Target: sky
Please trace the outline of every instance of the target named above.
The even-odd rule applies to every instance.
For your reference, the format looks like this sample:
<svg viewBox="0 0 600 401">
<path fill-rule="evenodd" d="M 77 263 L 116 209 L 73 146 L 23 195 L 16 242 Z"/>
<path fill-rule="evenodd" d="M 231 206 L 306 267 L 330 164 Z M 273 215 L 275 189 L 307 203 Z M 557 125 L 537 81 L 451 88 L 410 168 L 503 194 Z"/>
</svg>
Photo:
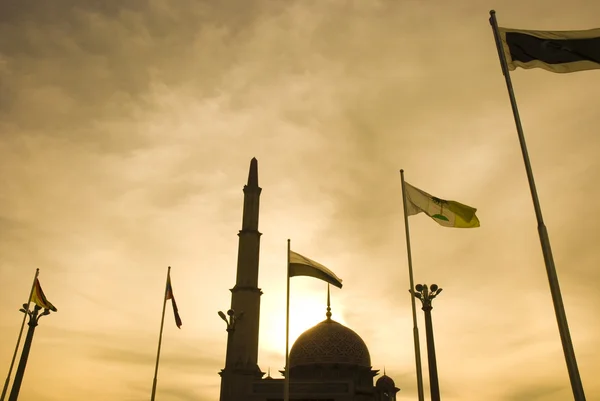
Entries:
<svg viewBox="0 0 600 401">
<path fill-rule="evenodd" d="M 261 255 L 259 284 L 262 289 L 259 367 L 276 377 L 285 360 L 285 255 L 288 237 L 295 251 L 326 265 L 345 281 L 343 289 L 332 288 L 332 317 L 356 331 L 369 347 L 374 369 L 385 369 L 401 389 L 397 400 L 416 400 L 412 323 L 399 168 L 404 169 L 407 182 L 436 196 L 476 206 L 481 228 L 465 230 L 443 228 L 423 214 L 409 217 L 415 282 L 441 285 L 445 290 L 434 302 L 433 316 L 441 393 L 445 401 L 564 401 L 572 397 L 516 130 L 488 19 L 490 9 L 496 9 L 500 27 L 545 30 L 597 29 L 600 2 L 541 0 L 373 1 L 152 0 L 55 1 L 5 0 L 0 3 L 0 381 L 5 381 L 23 316 L 18 310 L 27 297 L 36 268 L 45 294 L 59 311 L 42 318 L 36 332 L 20 395 L 20 401 L 147 400 L 151 392 L 167 266 L 184 326 L 179 330 L 167 308 L 156 397 L 162 401 L 217 400 L 227 332 L 216 311 L 228 309 L 235 275 L 243 193 L 251 157 L 259 159 Z M 600 195 L 599 123 L 600 71 L 565 74 L 520 69 L 511 73 L 544 216 L 549 234 L 580 373 L 588 399 L 600 399 L 600 351 L 598 227 L 590 211 Z M 291 339 L 325 318 L 326 283 L 301 276 L 291 284 Z M 426 394 L 428 390 L 423 315 L 418 309 Z"/>
</svg>

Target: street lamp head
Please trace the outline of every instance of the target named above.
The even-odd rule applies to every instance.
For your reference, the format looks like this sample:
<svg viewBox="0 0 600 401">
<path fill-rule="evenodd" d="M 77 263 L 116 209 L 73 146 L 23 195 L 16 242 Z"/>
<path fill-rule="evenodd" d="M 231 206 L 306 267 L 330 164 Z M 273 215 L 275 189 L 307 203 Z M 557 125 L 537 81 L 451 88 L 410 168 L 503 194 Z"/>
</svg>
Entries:
<svg viewBox="0 0 600 401">
<path fill-rule="evenodd" d="M 227 321 L 227 319 L 225 315 L 222 311 L 219 311 L 218 314 L 226 323 Z"/>
<path fill-rule="evenodd" d="M 431 287 L 430 286 L 432 292 L 433 292 L 437 291 L 439 287 L 438 286 L 437 284 L 432 284 Z"/>
<path fill-rule="evenodd" d="M 28 303 L 24 303 L 23 305 L 23 309 L 27 310 L 29 306 L 29 304 Z"/>
<path fill-rule="evenodd" d="M 233 316 L 234 315 L 234 311 L 231 309 L 227 311 L 227 315 L 229 316 Z"/>
<path fill-rule="evenodd" d="M 43 316 L 48 315 L 50 314 L 50 310 L 46 308 L 41 315 Z"/>
<path fill-rule="evenodd" d="M 424 288 L 423 285 L 419 284 L 418 283 L 415 287 L 416 291 L 420 292 L 423 291 Z"/>
</svg>

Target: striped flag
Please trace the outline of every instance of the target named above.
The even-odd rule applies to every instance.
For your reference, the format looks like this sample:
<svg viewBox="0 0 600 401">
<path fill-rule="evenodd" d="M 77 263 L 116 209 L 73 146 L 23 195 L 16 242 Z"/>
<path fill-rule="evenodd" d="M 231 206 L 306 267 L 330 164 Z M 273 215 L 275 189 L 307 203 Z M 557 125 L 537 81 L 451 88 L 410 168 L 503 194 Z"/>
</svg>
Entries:
<svg viewBox="0 0 600 401">
<path fill-rule="evenodd" d="M 175 321 L 178 328 L 181 328 L 182 322 L 180 317 L 178 311 L 177 305 L 174 297 L 172 288 L 171 284 L 170 273 L 169 273 L 167 281 L 165 300 L 169 300 L 169 298 L 172 302 L 173 309 L 174 313 Z"/>
<path fill-rule="evenodd" d="M 310 276 L 327 282 L 339 288 L 342 288 L 342 280 L 338 277 L 330 270 L 321 264 L 304 256 L 290 250 L 289 253 L 289 264 L 288 269 L 289 273 L 289 277 L 302 276 Z"/>
<path fill-rule="evenodd" d="M 503 50 L 509 70 L 514 70 L 518 67 L 526 69 L 539 68 L 556 73 L 568 73 L 596 69 L 600 69 L 600 28 L 595 29 L 572 31 L 542 31 L 511 29 L 498 27 Z"/>
<path fill-rule="evenodd" d="M 41 308 L 50 310 L 54 312 L 58 312 L 56 308 L 46 297 L 42 289 L 38 279 L 36 277 L 33 291 L 31 296 L 30 301 L 34 303 Z"/>
</svg>

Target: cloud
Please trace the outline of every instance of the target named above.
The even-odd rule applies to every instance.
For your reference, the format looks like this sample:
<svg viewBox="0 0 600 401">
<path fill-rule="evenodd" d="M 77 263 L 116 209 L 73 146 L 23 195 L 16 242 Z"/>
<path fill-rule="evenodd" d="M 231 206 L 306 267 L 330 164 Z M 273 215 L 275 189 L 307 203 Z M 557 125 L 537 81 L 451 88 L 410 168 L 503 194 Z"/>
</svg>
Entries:
<svg viewBox="0 0 600 401">
<path fill-rule="evenodd" d="M 156 359 L 156 355 L 151 352 L 145 353 L 136 351 L 129 349 L 114 348 L 108 347 L 100 347 L 95 352 L 96 358 L 121 364 L 125 364 L 152 365 Z M 203 367 L 213 372 L 214 367 L 222 364 L 222 358 L 209 357 L 203 356 L 192 356 L 189 352 L 161 356 L 160 364 L 163 365 L 186 370 L 193 366 L 197 371 Z M 199 348 L 196 353 L 203 354 Z"/>
<path fill-rule="evenodd" d="M 180 1 L 82 2 L 59 0 L 49 2 L 5 1 L 0 4 L 0 271 L 2 281 L 0 320 L 7 333 L 0 357 L 9 360 L 22 301 L 38 266 L 46 294 L 60 310 L 41 323 L 27 374 L 68 400 L 96 394 L 103 399 L 146 398 L 152 368 L 167 265 L 173 266 L 172 279 L 184 325 L 181 331 L 166 323 L 165 338 L 177 333 L 177 343 L 166 342 L 163 363 L 176 372 L 199 370 L 199 377 L 161 381 L 164 401 L 217 396 L 226 338 L 216 310 L 226 310 L 234 281 L 243 189 L 250 157 L 258 156 L 261 186 L 261 286 L 264 290 L 260 356 L 260 368 L 282 366 L 282 350 L 275 352 L 265 344 L 268 327 L 283 327 L 284 239 L 291 238 L 297 249 L 323 262 L 344 279 L 344 289 L 333 295 L 333 312 L 367 341 L 376 370 L 385 365 L 405 397 L 414 394 L 412 327 L 399 171 L 403 167 L 407 181 L 433 194 L 477 207 L 482 227 L 476 230 L 447 230 L 421 215 L 409 220 L 415 282 L 439 283 L 444 289 L 434 308 L 439 371 L 447 397 L 458 399 L 535 399 L 554 401 L 568 397 L 562 356 L 523 162 L 487 18 L 488 7 L 480 2 L 364 2 Z M 599 330 L 590 307 L 598 297 L 593 202 L 598 171 L 596 123 L 600 92 L 588 90 L 597 81 L 595 72 L 561 75 L 519 70 L 512 75 L 582 375 L 595 371 L 594 341 Z M 595 24 L 598 2 L 584 1 L 576 13 L 567 3 L 553 7 L 509 1 L 502 12 L 503 24 L 540 29 L 571 29 Z M 299 296 L 322 294 L 322 283 L 308 281 L 295 287 Z M 43 400 L 53 397 L 25 389 L 22 397 Z M 543 377 L 526 384 L 522 378 L 539 369 Z M 465 393 L 464 377 L 477 379 Z M 44 376 L 55 357 L 62 363 Z M 422 311 L 418 310 L 419 327 L 423 335 Z M 111 391 L 97 383 L 114 383 Z"/>
<path fill-rule="evenodd" d="M 512 401 L 523 401 L 530 400 L 534 401 L 552 399 L 557 399 L 556 396 L 560 395 L 565 397 L 569 397 L 561 386 L 552 385 L 547 383 L 538 383 L 536 384 L 530 384 L 517 389 L 512 390 L 506 399 Z"/>
</svg>

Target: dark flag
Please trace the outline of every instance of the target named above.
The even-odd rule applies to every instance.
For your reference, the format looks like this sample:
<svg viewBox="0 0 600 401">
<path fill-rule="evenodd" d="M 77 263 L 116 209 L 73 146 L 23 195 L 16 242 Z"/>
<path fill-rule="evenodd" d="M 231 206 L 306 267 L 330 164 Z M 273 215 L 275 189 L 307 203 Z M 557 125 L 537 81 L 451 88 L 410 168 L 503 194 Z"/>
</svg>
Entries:
<svg viewBox="0 0 600 401">
<path fill-rule="evenodd" d="M 177 305 L 173 294 L 172 285 L 171 287 L 170 273 L 168 276 L 167 283 L 165 299 L 167 300 L 171 299 L 174 312 L 175 321 L 178 328 L 180 328 L 182 324 L 182 323 L 181 319 L 179 315 Z"/>
<path fill-rule="evenodd" d="M 527 69 L 540 68 L 557 73 L 566 73 L 596 69 L 600 69 L 600 29 L 572 31 L 541 31 L 510 29 L 498 27 L 508 67 L 511 71 L 519 67 Z"/>
<path fill-rule="evenodd" d="M 526 142 L 509 71 L 517 68 L 539 68 L 558 73 L 567 73 L 600 68 L 600 29 L 581 31 L 556 31 L 552 32 L 532 31 L 498 28 L 495 10 L 490 10 L 490 24 L 492 28 L 497 49 L 510 100 L 533 203 L 540 241 L 562 345 L 572 390 L 575 401 L 585 401 L 585 395 L 577 363 L 566 315 L 547 229 L 544 223 L 531 165 L 527 150 Z"/>
</svg>

